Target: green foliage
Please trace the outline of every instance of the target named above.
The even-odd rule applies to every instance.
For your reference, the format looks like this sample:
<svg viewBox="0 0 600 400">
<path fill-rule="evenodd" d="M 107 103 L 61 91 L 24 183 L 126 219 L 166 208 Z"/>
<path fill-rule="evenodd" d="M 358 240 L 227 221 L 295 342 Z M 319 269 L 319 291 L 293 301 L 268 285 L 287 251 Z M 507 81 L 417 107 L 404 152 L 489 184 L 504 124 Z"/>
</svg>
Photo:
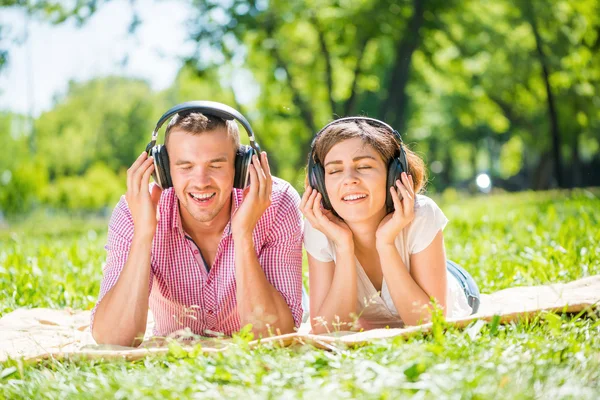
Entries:
<svg viewBox="0 0 600 400">
<path fill-rule="evenodd" d="M 52 110 L 42 114 L 36 121 L 36 139 L 38 156 L 46 160 L 51 177 L 81 175 L 95 162 L 101 162 L 116 171 L 131 164 L 150 140 L 150 135 L 158 113 L 162 112 L 161 104 L 153 94 L 146 82 L 124 78 L 111 77 L 98 79 L 83 83 L 71 83 L 67 94 Z"/>
<path fill-rule="evenodd" d="M 95 210 L 114 205 L 125 191 L 125 177 L 117 175 L 105 165 L 101 163 L 96 163 L 89 168 L 83 176 L 73 176 L 59 177 L 56 182 L 50 185 L 47 189 L 45 202 L 53 207 L 73 210 Z"/>
<path fill-rule="evenodd" d="M 48 182 L 48 175 L 46 169 L 39 162 L 27 163 L 22 159 L 23 163 L 15 166 L 0 173 L 0 207 L 8 215 L 13 215 L 30 211 L 41 196 Z"/>
<path fill-rule="evenodd" d="M 405 140 L 425 158 L 433 178 L 428 187 L 434 192 L 453 186 L 467 187 L 477 173 L 487 171 L 497 183 L 514 182 L 506 188 L 548 188 L 561 181 L 577 187 L 600 178 L 587 170 L 600 164 L 600 0 L 512 1 L 364 1 L 312 0 L 267 2 L 187 0 L 193 9 L 189 22 L 190 39 L 197 42 L 198 50 L 186 59 L 170 89 L 155 94 L 143 80 L 115 77 L 100 78 L 87 82 L 70 84 L 68 93 L 57 101 L 53 109 L 38 116 L 32 130 L 23 117 L 0 115 L 0 137 L 15 157 L 0 161 L 0 174 L 34 158 L 47 168 L 52 195 L 43 198 L 72 208 L 85 208 L 94 202 L 77 203 L 81 197 L 56 201 L 59 192 L 68 194 L 93 164 L 102 163 L 114 172 L 126 169 L 145 146 L 156 119 L 171 105 L 193 99 L 207 99 L 225 102 L 241 110 L 248 117 L 263 148 L 269 152 L 273 172 L 301 189 L 304 181 L 306 159 L 313 134 L 333 117 L 361 114 L 385 119 L 404 134 Z M 50 1 L 25 2 L 0 2 L 0 7 L 16 5 L 50 21 L 61 22 L 71 18 L 84 22 L 103 2 L 79 1 L 69 6 Z M 551 170 L 554 154 L 563 158 L 564 172 L 558 175 Z M 554 98 L 555 110 L 549 109 L 549 94 Z"/>
</svg>

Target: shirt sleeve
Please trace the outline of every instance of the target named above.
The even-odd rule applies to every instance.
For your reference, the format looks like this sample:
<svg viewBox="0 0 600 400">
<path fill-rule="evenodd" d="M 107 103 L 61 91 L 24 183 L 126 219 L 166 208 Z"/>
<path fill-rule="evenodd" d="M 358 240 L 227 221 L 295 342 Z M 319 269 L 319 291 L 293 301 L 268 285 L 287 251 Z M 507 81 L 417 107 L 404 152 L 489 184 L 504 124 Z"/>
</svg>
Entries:
<svg viewBox="0 0 600 400">
<path fill-rule="evenodd" d="M 431 198 L 421 195 L 417 195 L 415 207 L 415 217 L 410 226 L 408 232 L 408 239 L 409 253 L 412 254 L 418 253 L 426 249 L 432 242 L 439 231 L 444 229 L 448 221 L 442 210 L 439 207 Z"/>
<path fill-rule="evenodd" d="M 103 268 L 103 276 L 98 300 L 91 313 L 90 330 L 93 328 L 94 318 L 97 308 L 105 295 L 114 287 L 127 260 L 130 251 L 134 230 L 134 223 L 124 195 L 123 195 L 113 211 L 108 228 L 107 243 L 105 247 L 107 254 L 106 262 Z M 149 294 L 152 288 L 153 275 L 151 268 L 149 283 Z"/>
<path fill-rule="evenodd" d="M 299 209 L 300 199 L 299 194 L 289 185 L 279 199 L 281 203 L 268 237 L 259 257 L 259 262 L 265 273 L 267 280 L 280 292 L 291 311 L 296 327 L 299 327 L 302 320 L 302 254 L 303 220 Z"/>
<path fill-rule="evenodd" d="M 334 261 L 332 246 L 326 236 L 320 231 L 312 227 L 309 221 L 305 219 L 304 226 L 304 245 L 307 252 L 309 254 L 316 259 L 323 262 L 327 262 Z"/>
</svg>

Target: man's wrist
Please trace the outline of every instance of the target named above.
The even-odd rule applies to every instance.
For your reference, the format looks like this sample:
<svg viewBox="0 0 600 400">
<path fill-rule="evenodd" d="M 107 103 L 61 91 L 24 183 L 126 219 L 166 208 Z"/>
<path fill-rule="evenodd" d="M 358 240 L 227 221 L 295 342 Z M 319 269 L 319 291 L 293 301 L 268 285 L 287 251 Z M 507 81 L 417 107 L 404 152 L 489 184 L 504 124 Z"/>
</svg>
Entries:
<svg viewBox="0 0 600 400">
<path fill-rule="evenodd" d="M 239 229 L 241 230 L 233 230 L 232 232 L 232 236 L 234 243 L 239 244 L 248 243 L 253 244 L 252 230 L 243 230 Z"/>
<path fill-rule="evenodd" d="M 148 228 L 139 228 L 139 229 L 134 227 L 134 239 L 137 239 L 138 241 L 145 242 L 149 242 L 151 243 L 153 239 L 155 234 L 156 228 L 152 229 Z"/>
</svg>

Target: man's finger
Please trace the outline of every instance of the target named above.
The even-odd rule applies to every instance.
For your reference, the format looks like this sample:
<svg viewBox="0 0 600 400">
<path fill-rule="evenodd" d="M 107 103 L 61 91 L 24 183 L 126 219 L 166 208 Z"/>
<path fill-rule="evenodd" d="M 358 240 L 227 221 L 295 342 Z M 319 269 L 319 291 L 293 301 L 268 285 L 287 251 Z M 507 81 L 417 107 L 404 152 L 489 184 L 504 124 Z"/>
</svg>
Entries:
<svg viewBox="0 0 600 400">
<path fill-rule="evenodd" d="M 259 160 L 258 156 L 254 155 L 253 155 L 252 159 L 252 163 L 255 169 L 258 179 L 259 185 L 258 190 L 258 194 L 261 199 L 264 199 L 266 195 L 266 177 L 263 169 Z"/>
<path fill-rule="evenodd" d="M 270 199 L 272 191 L 272 177 L 268 160 L 267 153 L 263 151 L 262 155 L 263 159 L 261 162 L 265 175 L 266 179 L 266 186 L 265 184 L 266 194 L 267 198 Z"/>
<path fill-rule="evenodd" d="M 253 164 L 249 164 L 250 183 L 249 190 L 249 194 L 256 197 L 258 194 L 260 184 L 259 181 L 256 171 Z"/>
<path fill-rule="evenodd" d="M 145 152 L 141 153 L 127 171 L 127 187 L 130 188 L 132 187 L 132 177 L 134 172 L 136 171 L 146 158 L 148 154 L 144 151 Z"/>
<path fill-rule="evenodd" d="M 151 174 L 154 169 L 154 165 L 152 163 L 144 172 L 142 176 L 141 182 L 141 186 L 140 190 L 142 194 L 142 196 L 151 198 L 150 187 L 150 178 Z"/>
<path fill-rule="evenodd" d="M 131 180 L 133 194 L 136 195 L 140 192 L 140 190 L 148 191 L 148 186 L 142 189 L 142 178 L 147 170 L 153 165 L 153 161 L 152 157 L 148 158 L 133 172 Z"/>
</svg>

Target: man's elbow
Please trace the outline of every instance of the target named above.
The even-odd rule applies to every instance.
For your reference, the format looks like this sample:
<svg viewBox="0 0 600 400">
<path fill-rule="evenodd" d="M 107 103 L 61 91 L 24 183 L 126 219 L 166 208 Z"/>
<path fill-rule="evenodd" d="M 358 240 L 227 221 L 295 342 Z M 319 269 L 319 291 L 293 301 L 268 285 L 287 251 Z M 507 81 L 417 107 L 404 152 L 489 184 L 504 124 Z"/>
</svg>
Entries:
<svg viewBox="0 0 600 400">
<path fill-rule="evenodd" d="M 138 347 L 143 341 L 143 337 L 137 336 L 135 335 L 119 334 L 119 332 L 114 332 L 106 331 L 94 326 L 92 330 L 92 336 L 95 341 L 98 345 L 106 345 L 128 347 Z"/>
</svg>

